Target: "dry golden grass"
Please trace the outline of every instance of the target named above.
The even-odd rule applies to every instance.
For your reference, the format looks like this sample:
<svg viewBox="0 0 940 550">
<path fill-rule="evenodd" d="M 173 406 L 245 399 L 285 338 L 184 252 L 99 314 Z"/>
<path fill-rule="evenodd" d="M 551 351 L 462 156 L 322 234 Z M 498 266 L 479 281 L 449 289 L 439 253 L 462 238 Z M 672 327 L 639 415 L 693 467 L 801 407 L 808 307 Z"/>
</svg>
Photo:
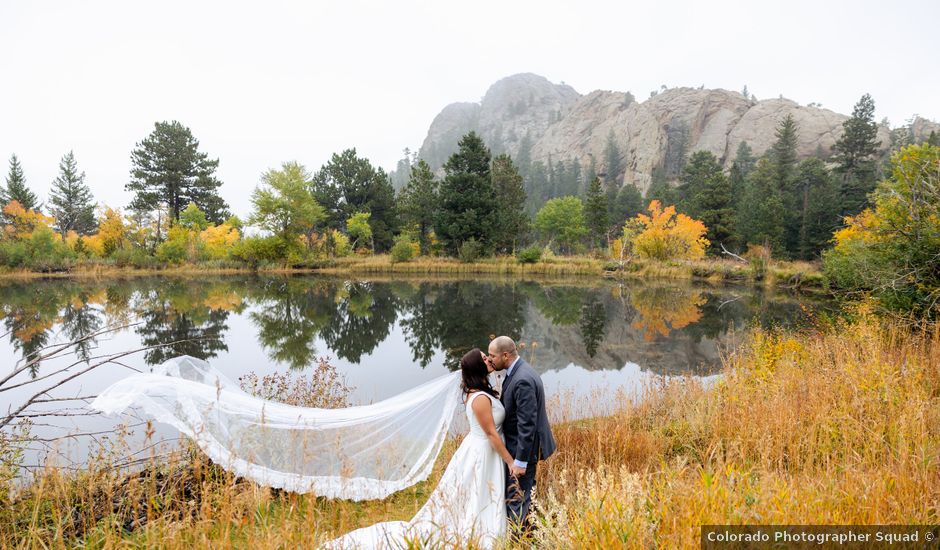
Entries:
<svg viewBox="0 0 940 550">
<path fill-rule="evenodd" d="M 915 330 L 860 312 L 852 322 L 842 321 L 799 334 L 755 331 L 744 346 L 727 358 L 723 377 L 707 388 L 695 380 L 674 380 L 649 387 L 635 404 L 627 404 L 612 416 L 563 423 L 554 427 L 560 451 L 539 466 L 535 543 L 541 548 L 698 548 L 701 524 L 748 523 L 775 524 L 935 524 L 940 514 L 940 326 Z M 234 478 L 195 453 L 184 453 L 172 462 L 159 462 L 131 479 L 94 467 L 78 475 L 65 475 L 50 469 L 0 508 L 0 548 L 88 546 L 98 548 L 150 547 L 277 548 L 309 547 L 349 530 L 379 521 L 409 518 L 423 504 L 457 444 L 451 440 L 440 457 L 430 480 L 383 501 L 354 503 L 272 491 Z"/>
</svg>

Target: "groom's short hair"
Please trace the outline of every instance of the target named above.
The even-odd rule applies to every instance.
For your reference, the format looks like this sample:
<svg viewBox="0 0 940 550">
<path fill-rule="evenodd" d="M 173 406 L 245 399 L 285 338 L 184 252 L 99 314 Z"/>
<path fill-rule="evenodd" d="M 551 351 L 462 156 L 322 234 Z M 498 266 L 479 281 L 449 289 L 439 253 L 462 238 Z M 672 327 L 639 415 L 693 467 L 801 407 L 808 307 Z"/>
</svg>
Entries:
<svg viewBox="0 0 940 550">
<path fill-rule="evenodd" d="M 516 344 L 510 337 L 506 336 L 497 336 L 493 341 L 494 346 L 497 353 L 516 353 Z"/>
</svg>

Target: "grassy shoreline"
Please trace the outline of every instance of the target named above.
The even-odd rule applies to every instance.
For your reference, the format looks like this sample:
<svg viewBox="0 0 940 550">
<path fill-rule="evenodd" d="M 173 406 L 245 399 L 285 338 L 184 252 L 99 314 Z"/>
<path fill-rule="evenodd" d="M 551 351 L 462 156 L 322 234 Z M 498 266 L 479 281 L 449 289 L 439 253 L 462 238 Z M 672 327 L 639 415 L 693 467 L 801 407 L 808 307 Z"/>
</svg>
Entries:
<svg viewBox="0 0 940 550">
<path fill-rule="evenodd" d="M 315 265 L 294 267 L 272 266 L 255 269 L 230 263 L 192 264 L 154 268 L 121 267 L 109 264 L 80 264 L 68 271 L 46 273 L 24 270 L 0 270 L 0 280 L 24 280 L 46 278 L 124 278 L 149 276 L 238 275 L 258 273 L 263 274 L 309 274 L 318 273 L 341 276 L 386 275 L 396 274 L 419 275 L 495 275 L 525 278 L 560 277 L 604 277 L 618 279 L 694 280 L 720 284 L 743 284 L 768 288 L 786 288 L 815 293 L 827 293 L 827 283 L 817 264 L 806 262 L 771 261 L 761 276 L 756 276 L 751 266 L 727 259 L 710 259 L 664 262 L 636 259 L 621 266 L 617 263 L 585 256 L 557 257 L 529 264 L 520 263 L 513 257 L 497 257 L 466 263 L 453 258 L 422 257 L 406 262 L 392 262 L 388 255 L 335 258 Z"/>
<path fill-rule="evenodd" d="M 783 524 L 935 524 L 940 515 L 940 325 L 914 329 L 859 311 L 853 313 L 854 320 L 826 322 L 801 332 L 753 331 L 746 344 L 724 359 L 723 379 L 707 388 L 693 379 L 672 379 L 647 388 L 642 398 L 609 416 L 555 425 L 560 452 L 539 466 L 537 547 L 697 548 L 699 525 L 738 523 Z M 382 501 L 356 503 L 274 491 L 236 479 L 205 460 L 201 453 L 184 454 L 177 463 L 157 462 L 150 473 L 127 479 L 97 467 L 73 475 L 50 469 L 0 508 L 0 547 L 75 546 L 120 548 L 158 545 L 162 547 L 310 547 L 343 532 L 375 522 L 409 517 L 425 502 L 457 442 L 449 441 L 430 480 Z"/>
</svg>

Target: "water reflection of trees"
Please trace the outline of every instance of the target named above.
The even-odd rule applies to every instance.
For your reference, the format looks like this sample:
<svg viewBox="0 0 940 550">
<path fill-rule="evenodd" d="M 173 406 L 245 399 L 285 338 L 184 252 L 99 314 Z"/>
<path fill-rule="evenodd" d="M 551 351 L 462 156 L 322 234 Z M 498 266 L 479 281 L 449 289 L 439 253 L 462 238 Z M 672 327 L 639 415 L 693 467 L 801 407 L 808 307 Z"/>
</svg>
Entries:
<svg viewBox="0 0 940 550">
<path fill-rule="evenodd" d="M 213 308 L 208 305 L 215 289 L 213 285 L 192 284 L 182 278 L 164 282 L 141 294 L 135 309 L 141 324 L 134 329 L 141 337 L 141 344 L 145 346 L 157 346 L 145 351 L 145 361 L 149 364 L 159 364 L 170 358 L 181 355 L 188 355 L 202 359 L 209 359 L 228 349 L 224 336 L 228 328 L 227 321 L 230 311 L 220 308 Z"/>
<path fill-rule="evenodd" d="M 135 329 L 144 345 L 162 346 L 147 351 L 146 362 L 154 364 L 181 353 L 209 359 L 228 349 L 225 342 L 230 313 L 252 308 L 248 317 L 257 329 L 257 340 L 272 360 L 298 369 L 316 362 L 318 338 L 330 349 L 321 350 L 356 364 L 389 338 L 397 321 L 416 363 L 426 367 L 441 350 L 449 367 L 456 368 L 460 356 L 472 347 L 486 345 L 491 335 L 502 334 L 539 342 L 541 360 L 551 357 L 558 369 L 572 362 L 590 368 L 620 368 L 627 360 L 671 373 L 698 364 L 714 365 L 717 361 L 716 346 L 731 327 L 742 328 L 749 323 L 786 327 L 802 314 L 799 300 L 736 289 L 728 290 L 675 285 L 543 284 L 532 282 L 420 281 L 364 282 L 314 277 L 271 277 L 147 278 L 100 282 L 63 280 L 0 284 L 0 316 L 17 354 L 27 357 L 58 339 L 76 340 L 107 326 L 139 322 Z M 96 343 L 88 339 L 78 350 L 79 359 L 87 359 Z"/>
</svg>

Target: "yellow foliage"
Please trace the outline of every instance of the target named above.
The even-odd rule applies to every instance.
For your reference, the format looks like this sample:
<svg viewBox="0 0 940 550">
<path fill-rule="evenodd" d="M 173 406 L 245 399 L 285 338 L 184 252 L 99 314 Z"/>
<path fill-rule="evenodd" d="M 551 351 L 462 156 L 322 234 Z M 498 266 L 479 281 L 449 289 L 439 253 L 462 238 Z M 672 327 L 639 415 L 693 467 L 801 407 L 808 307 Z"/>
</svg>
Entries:
<svg viewBox="0 0 940 550">
<path fill-rule="evenodd" d="M 91 249 L 98 255 L 105 256 L 109 255 L 114 251 L 123 247 L 126 241 L 126 226 L 120 210 L 116 210 L 109 207 L 105 207 L 99 219 L 99 225 L 98 232 L 95 236 L 99 242 L 92 246 L 87 246 Z"/>
<path fill-rule="evenodd" d="M 237 229 L 226 223 L 216 226 L 211 226 L 201 232 L 198 237 L 205 243 L 205 251 L 210 259 L 222 259 L 227 256 L 232 245 L 239 240 L 240 235 Z"/>
<path fill-rule="evenodd" d="M 639 214 L 636 218 L 643 226 L 642 232 L 634 238 L 633 243 L 635 249 L 640 256 L 659 260 L 680 259 L 691 259 L 703 257 L 709 242 L 704 236 L 708 230 L 704 224 L 683 214 L 677 214 L 674 206 L 670 205 L 664 208 L 658 200 L 653 200 L 648 207 L 650 215 Z"/>
<path fill-rule="evenodd" d="M 45 216 L 40 213 L 33 210 L 27 210 L 17 201 L 13 200 L 3 207 L 3 212 L 9 223 L 3 228 L 6 236 L 19 239 L 26 239 L 30 238 L 33 232 L 40 228 L 44 228 L 51 229 L 55 219 L 49 216 Z"/>
<path fill-rule="evenodd" d="M 702 316 L 701 307 L 708 301 L 699 290 L 688 290 L 662 287 L 636 289 L 631 296 L 631 301 L 638 314 L 636 319 L 631 326 L 637 330 L 643 330 L 644 341 L 653 341 L 657 335 L 667 338 L 672 331 L 684 328 L 699 321 Z"/>
<path fill-rule="evenodd" d="M 83 238 L 83 242 L 86 249 L 94 256 L 101 257 L 105 256 L 104 244 L 102 238 L 96 234 Z"/>
</svg>

